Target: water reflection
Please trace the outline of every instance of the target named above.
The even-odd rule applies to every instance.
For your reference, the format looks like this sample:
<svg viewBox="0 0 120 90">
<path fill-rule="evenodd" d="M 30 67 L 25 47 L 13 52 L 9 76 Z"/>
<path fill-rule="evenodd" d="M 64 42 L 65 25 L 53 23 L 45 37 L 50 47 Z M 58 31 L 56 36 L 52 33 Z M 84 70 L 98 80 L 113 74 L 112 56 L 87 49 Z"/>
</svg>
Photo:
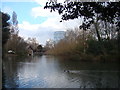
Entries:
<svg viewBox="0 0 120 90">
<path fill-rule="evenodd" d="M 119 64 L 115 63 L 96 63 L 84 62 L 76 61 L 64 60 L 57 57 L 51 56 L 36 56 L 32 57 L 23 58 L 15 57 L 7 57 L 4 61 L 5 79 L 5 87 L 10 88 L 108 88 L 116 88 L 120 87 L 120 79 Z M 70 72 L 65 72 L 65 70 L 67 70 Z M 113 67 L 110 66 L 112 65 Z"/>
</svg>

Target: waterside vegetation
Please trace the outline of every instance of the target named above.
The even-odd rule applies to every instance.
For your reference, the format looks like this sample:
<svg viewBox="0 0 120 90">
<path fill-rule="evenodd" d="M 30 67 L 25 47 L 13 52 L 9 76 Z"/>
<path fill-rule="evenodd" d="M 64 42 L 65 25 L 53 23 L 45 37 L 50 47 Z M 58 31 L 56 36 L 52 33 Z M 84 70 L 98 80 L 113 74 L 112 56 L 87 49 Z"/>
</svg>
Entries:
<svg viewBox="0 0 120 90">
<path fill-rule="evenodd" d="M 59 56 L 66 57 L 70 59 L 76 60 L 77 58 L 77 60 L 90 61 L 103 61 L 101 62 L 110 61 L 118 61 L 120 57 L 119 54 L 120 54 L 119 49 L 118 39 L 116 38 L 111 37 L 111 39 L 104 38 L 103 37 L 101 42 L 100 42 L 92 35 L 96 33 L 94 33 L 87 31 L 80 30 L 77 28 L 73 29 L 75 30 L 69 30 L 66 32 L 66 36 L 56 44 L 47 51 L 47 55 L 48 54 Z M 117 38 L 117 35 L 116 36 Z"/>
<path fill-rule="evenodd" d="M 42 45 L 41 45 L 37 42 L 36 38 L 31 38 L 29 37 L 26 41 L 23 37 L 19 36 L 19 29 L 18 25 L 17 14 L 13 11 L 12 17 L 10 17 L 10 15 L 6 13 L 2 12 L 0 12 L 0 14 L 2 18 L 2 30 L 1 28 L 2 34 L 2 44 L 3 48 L 2 52 L 3 58 L 5 55 L 10 56 L 25 56 L 32 55 L 32 53 L 30 52 L 41 54 L 43 47 L 42 49 Z"/>
<path fill-rule="evenodd" d="M 56 2 L 54 1 L 50 1 L 46 3 L 45 9 L 50 9 L 51 12 L 58 11 L 58 12 L 61 16 L 61 20 L 60 22 L 69 20 L 81 18 L 81 20 L 83 20 L 79 27 L 78 26 L 76 31 L 76 29 L 70 30 L 67 31 L 66 34 L 65 38 L 61 40 L 51 48 L 48 52 L 50 54 L 54 55 L 58 55 L 65 56 L 69 58 L 82 60 L 86 61 L 84 60 L 104 61 L 102 62 L 109 61 L 119 61 L 120 55 L 119 57 L 120 51 L 120 22 L 119 18 L 120 12 L 120 5 L 119 7 L 120 2 L 114 2 L 116 3 L 110 2 L 77 2 L 73 1 L 69 0 L 71 1 L 66 1 L 63 3 Z"/>
</svg>

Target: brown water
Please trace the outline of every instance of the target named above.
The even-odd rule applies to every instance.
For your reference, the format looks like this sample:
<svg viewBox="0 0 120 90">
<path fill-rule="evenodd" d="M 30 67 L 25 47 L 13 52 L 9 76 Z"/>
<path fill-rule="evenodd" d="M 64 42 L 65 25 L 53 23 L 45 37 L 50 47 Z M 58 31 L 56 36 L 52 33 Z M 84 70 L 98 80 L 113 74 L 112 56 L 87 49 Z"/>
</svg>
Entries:
<svg viewBox="0 0 120 90">
<path fill-rule="evenodd" d="M 37 56 L 24 58 L 16 57 L 5 57 L 7 58 L 3 60 L 3 64 L 5 83 L 5 87 L 8 88 L 120 88 L 120 80 L 119 63 L 110 63 L 84 62 L 79 61 L 75 60 L 64 60 L 57 57 L 44 55 L 42 56 Z"/>
</svg>

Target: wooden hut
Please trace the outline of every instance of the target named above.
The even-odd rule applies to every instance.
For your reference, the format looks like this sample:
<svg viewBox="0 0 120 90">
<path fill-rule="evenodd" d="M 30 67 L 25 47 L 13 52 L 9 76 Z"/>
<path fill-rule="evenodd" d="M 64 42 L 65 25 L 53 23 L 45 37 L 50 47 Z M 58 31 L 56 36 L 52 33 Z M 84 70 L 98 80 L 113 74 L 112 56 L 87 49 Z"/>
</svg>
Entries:
<svg viewBox="0 0 120 90">
<path fill-rule="evenodd" d="M 33 56 L 33 48 L 31 46 L 27 46 L 27 50 L 28 56 Z"/>
</svg>

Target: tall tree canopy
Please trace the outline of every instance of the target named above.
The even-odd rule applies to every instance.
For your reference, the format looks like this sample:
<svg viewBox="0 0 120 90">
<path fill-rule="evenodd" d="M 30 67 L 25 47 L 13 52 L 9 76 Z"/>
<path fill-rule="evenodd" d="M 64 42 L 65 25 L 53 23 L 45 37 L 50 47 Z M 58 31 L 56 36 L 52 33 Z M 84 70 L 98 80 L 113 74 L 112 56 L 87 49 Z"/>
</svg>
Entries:
<svg viewBox="0 0 120 90">
<path fill-rule="evenodd" d="M 10 18 L 10 16 L 8 14 L 1 12 L 0 13 L 2 16 L 2 41 L 3 47 L 9 38 L 10 32 L 10 27 L 9 29 L 10 23 L 8 22 Z"/>
<path fill-rule="evenodd" d="M 80 17 L 82 17 L 84 21 L 80 27 L 81 28 L 84 30 L 89 29 L 91 25 L 92 24 L 93 24 L 99 20 L 101 20 L 105 22 L 109 22 L 111 24 L 115 24 L 116 26 L 116 31 L 120 32 L 119 31 L 120 27 L 120 2 L 81 2 L 69 1 L 71 0 L 67 1 L 66 1 L 62 4 L 63 3 L 58 3 L 52 0 L 49 1 L 51 2 L 46 2 L 46 4 L 44 8 L 45 9 L 51 9 L 51 13 L 53 11 L 58 11 L 59 14 L 62 15 L 61 20 L 62 18 L 61 23 L 63 19 L 64 20 L 74 19 Z M 100 39 L 99 33 L 97 31 L 98 35 L 98 39 Z"/>
<path fill-rule="evenodd" d="M 57 10 L 59 14 L 63 15 L 62 16 L 62 20 L 66 20 L 73 19 L 84 16 L 84 24 L 83 22 L 84 28 L 86 28 L 84 27 L 88 28 L 90 23 L 93 23 L 93 20 L 96 19 L 95 16 L 98 15 L 100 20 L 106 21 L 112 23 L 116 22 L 116 23 L 119 28 L 120 24 L 120 2 L 71 2 L 73 1 L 69 2 L 64 2 L 64 4 L 60 3 L 57 3 L 53 1 L 52 1 L 48 3 L 47 1 L 45 8 L 44 6 L 45 10 L 47 8 L 51 9 L 51 13 L 52 11 L 56 11 Z"/>
</svg>

